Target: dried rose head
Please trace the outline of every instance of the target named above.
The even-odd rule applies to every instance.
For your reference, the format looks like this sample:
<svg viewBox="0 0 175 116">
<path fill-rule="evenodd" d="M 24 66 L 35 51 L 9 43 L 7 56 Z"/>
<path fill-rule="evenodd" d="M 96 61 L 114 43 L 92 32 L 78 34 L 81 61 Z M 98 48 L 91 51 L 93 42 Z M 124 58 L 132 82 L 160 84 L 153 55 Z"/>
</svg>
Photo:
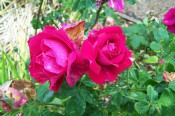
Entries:
<svg viewBox="0 0 175 116">
<path fill-rule="evenodd" d="M 164 81 L 166 82 L 170 82 L 175 80 L 175 72 L 172 72 L 170 73 L 166 71 L 164 71 L 163 76 Z"/>
</svg>

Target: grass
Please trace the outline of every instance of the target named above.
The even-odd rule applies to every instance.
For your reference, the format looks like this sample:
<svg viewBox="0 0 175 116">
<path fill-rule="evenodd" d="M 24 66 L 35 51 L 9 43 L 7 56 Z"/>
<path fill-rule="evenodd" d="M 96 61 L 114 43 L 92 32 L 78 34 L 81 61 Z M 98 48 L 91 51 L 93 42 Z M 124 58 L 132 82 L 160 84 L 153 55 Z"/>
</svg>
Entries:
<svg viewBox="0 0 175 116">
<path fill-rule="evenodd" d="M 30 76 L 28 72 L 28 65 L 29 53 L 27 43 L 28 38 L 35 33 L 30 23 L 33 17 L 33 10 L 34 12 L 32 5 L 34 4 L 25 1 L 15 2 L 17 0 L 2 0 L 0 3 L 0 85 L 11 79 L 24 79 L 29 80 Z"/>
</svg>

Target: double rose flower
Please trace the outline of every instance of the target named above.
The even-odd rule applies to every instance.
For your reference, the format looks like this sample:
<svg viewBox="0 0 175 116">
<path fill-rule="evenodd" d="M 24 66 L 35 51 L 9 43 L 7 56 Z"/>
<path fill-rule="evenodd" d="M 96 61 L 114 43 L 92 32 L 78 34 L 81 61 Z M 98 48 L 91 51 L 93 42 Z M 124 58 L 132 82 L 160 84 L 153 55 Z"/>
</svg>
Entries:
<svg viewBox="0 0 175 116">
<path fill-rule="evenodd" d="M 82 21 L 71 25 L 67 25 L 60 29 L 56 29 L 55 27 L 51 26 L 46 26 L 42 32 L 29 39 L 28 43 L 30 51 L 30 56 L 31 60 L 29 66 L 29 71 L 31 75 L 35 80 L 41 84 L 45 83 L 46 81 L 50 81 L 50 89 L 57 92 L 61 85 L 65 77 L 68 84 L 71 87 L 76 84 L 76 82 L 80 79 L 83 74 L 88 74 L 92 81 L 98 84 L 102 84 L 107 81 L 112 82 L 116 79 L 119 74 L 131 66 L 132 63 L 130 59 L 131 53 L 126 46 L 126 38 L 122 31 L 122 29 L 118 26 L 106 27 L 100 30 L 93 30 L 88 34 L 88 38 L 83 42 L 84 30 L 84 21 Z"/>
</svg>

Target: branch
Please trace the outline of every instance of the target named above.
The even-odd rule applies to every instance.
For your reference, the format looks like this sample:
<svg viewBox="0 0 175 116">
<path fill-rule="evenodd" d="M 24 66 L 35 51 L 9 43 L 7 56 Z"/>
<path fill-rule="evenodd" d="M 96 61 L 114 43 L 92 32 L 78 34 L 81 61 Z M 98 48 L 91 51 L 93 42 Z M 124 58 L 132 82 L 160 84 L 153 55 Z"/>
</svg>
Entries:
<svg viewBox="0 0 175 116">
<path fill-rule="evenodd" d="M 101 4 L 97 12 L 96 18 L 94 23 L 91 28 L 92 29 L 96 24 L 97 23 L 100 12 L 102 9 L 102 4 Z"/>
<path fill-rule="evenodd" d="M 37 16 L 37 20 L 36 25 L 35 34 L 37 34 L 38 24 L 41 11 L 42 3 L 43 5 L 43 0 L 41 0 L 40 3 L 40 5 Z"/>
<path fill-rule="evenodd" d="M 124 14 L 117 12 L 116 13 L 117 15 L 125 19 L 135 23 L 139 21 L 141 20 L 138 20 L 125 14 Z"/>
</svg>

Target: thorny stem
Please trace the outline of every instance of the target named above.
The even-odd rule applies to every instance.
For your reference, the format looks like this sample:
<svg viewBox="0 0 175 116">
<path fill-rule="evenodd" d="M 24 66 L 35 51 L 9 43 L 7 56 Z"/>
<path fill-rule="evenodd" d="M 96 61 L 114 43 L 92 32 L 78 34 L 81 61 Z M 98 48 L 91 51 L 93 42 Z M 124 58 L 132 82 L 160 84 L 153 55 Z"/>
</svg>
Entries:
<svg viewBox="0 0 175 116">
<path fill-rule="evenodd" d="M 96 24 L 97 23 L 100 12 L 102 9 L 102 7 L 103 3 L 102 3 L 99 8 L 97 12 L 96 18 L 94 23 L 91 28 L 92 29 Z"/>
<path fill-rule="evenodd" d="M 41 11 L 42 3 L 43 5 L 43 0 L 41 0 L 40 3 L 40 5 L 37 16 L 37 20 L 36 25 L 35 34 L 37 34 L 38 24 Z"/>
</svg>

